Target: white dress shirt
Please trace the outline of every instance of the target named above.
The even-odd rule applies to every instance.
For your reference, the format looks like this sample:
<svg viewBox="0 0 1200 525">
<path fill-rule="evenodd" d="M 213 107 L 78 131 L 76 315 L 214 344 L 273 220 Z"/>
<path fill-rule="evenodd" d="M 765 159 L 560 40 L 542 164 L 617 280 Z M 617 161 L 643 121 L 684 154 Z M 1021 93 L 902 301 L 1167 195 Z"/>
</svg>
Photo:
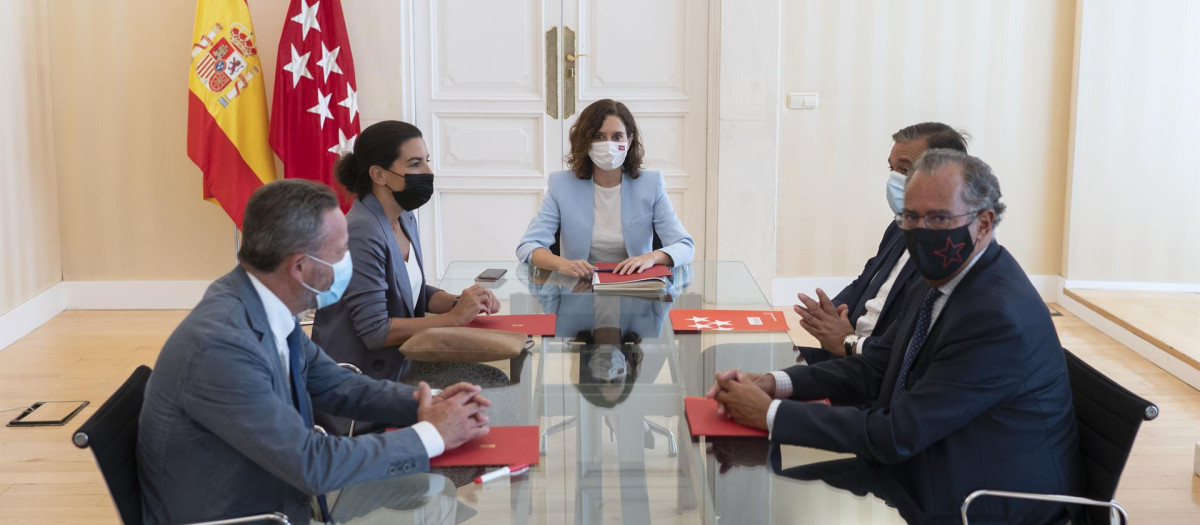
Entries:
<svg viewBox="0 0 1200 525">
<path fill-rule="evenodd" d="M 965 269 L 948 282 L 938 287 L 941 294 L 935 301 L 932 307 L 931 317 L 929 329 L 931 332 L 950 295 L 972 268 L 986 250 L 985 248 L 975 255 L 968 263 Z M 770 404 L 767 415 L 767 424 L 769 433 L 773 433 L 774 419 L 781 401 L 791 396 L 793 388 L 790 378 L 784 371 L 773 371 L 769 373 L 775 378 L 776 385 L 774 395 L 775 399 Z M 901 266 L 898 262 L 897 267 Z"/>
<path fill-rule="evenodd" d="M 589 262 L 619 262 L 629 258 L 623 237 L 621 213 L 621 184 L 611 188 L 602 187 L 593 183 L 594 192 L 594 212 L 592 240 L 589 256 Z"/>
<path fill-rule="evenodd" d="M 405 262 L 405 267 L 411 289 L 411 303 L 408 305 L 411 310 L 415 311 L 416 302 L 424 286 L 423 275 L 414 252 L 415 247 L 410 246 L 408 259 Z"/>
<path fill-rule="evenodd" d="M 901 270 L 909 258 L 908 251 L 904 250 L 893 266 L 886 280 L 880 287 L 876 295 L 865 303 L 865 312 L 856 320 L 855 329 L 858 340 L 855 344 L 855 353 L 860 352 L 865 340 L 872 335 L 888 296 L 893 288 Z"/>
<path fill-rule="evenodd" d="M 287 343 L 287 338 L 296 326 L 296 320 L 290 310 L 276 295 L 251 273 L 246 272 L 263 305 L 267 318 L 285 374 L 285 382 L 291 392 L 292 384 L 290 376 L 290 352 Z M 445 443 L 436 428 L 429 422 L 422 421 L 411 426 L 422 442 L 429 458 L 437 457 L 445 451 Z"/>
</svg>

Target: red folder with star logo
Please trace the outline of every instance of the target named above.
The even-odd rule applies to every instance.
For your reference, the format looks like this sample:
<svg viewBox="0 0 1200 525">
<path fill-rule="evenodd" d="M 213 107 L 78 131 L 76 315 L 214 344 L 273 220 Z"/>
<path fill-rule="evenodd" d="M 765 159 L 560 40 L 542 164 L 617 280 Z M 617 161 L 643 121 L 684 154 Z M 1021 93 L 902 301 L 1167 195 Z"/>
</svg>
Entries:
<svg viewBox="0 0 1200 525">
<path fill-rule="evenodd" d="M 785 332 L 789 330 L 783 312 L 771 310 L 760 311 L 750 310 L 696 310 L 681 309 L 669 311 L 674 332 L 699 332 L 752 331 Z"/>
</svg>

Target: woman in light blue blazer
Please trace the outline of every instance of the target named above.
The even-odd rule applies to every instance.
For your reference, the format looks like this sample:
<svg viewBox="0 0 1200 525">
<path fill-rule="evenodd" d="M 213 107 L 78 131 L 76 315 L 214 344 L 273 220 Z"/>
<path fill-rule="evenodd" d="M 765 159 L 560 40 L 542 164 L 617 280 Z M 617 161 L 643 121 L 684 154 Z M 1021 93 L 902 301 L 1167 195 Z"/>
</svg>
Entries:
<svg viewBox="0 0 1200 525">
<path fill-rule="evenodd" d="M 427 147 L 420 131 L 409 123 L 383 120 L 362 131 L 351 153 L 341 158 L 335 166 L 338 181 L 357 197 L 346 216 L 353 274 L 341 301 L 317 311 L 311 337 L 336 361 L 353 363 L 371 378 L 395 380 L 407 370 L 407 361 L 397 348 L 418 330 L 429 327 L 467 325 L 480 313 L 499 311 L 499 301 L 491 291 L 476 285 L 456 296 L 429 284 L 424 275 L 419 232 L 414 210 L 425 204 L 433 193 L 433 176 Z M 426 313 L 442 314 L 427 318 Z"/>
<path fill-rule="evenodd" d="M 580 278 L 591 276 L 596 262 L 618 262 L 617 272 L 623 274 L 639 273 L 658 263 L 674 268 L 688 264 L 694 256 L 694 241 L 682 226 L 666 193 L 661 172 L 641 169 L 644 150 L 633 116 L 623 103 L 604 98 L 584 109 L 570 131 L 570 170 L 551 173 L 549 187 L 538 213 L 531 222 L 516 251 L 519 260 L 537 267 Z M 560 244 L 560 254 L 554 254 L 549 247 Z M 656 237 L 662 247 L 655 247 Z"/>
</svg>

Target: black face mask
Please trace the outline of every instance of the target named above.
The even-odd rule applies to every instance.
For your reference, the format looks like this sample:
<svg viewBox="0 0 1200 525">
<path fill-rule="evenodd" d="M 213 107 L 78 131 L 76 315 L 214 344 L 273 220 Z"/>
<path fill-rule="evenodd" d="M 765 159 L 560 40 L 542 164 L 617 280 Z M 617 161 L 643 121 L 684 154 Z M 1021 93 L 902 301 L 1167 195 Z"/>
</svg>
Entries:
<svg viewBox="0 0 1200 525">
<path fill-rule="evenodd" d="M 974 248 L 968 224 L 957 228 L 944 230 L 917 228 L 903 231 L 907 249 L 919 273 L 929 281 L 939 281 L 951 276 L 965 265 Z"/>
<path fill-rule="evenodd" d="M 424 205 L 431 197 L 433 193 L 433 181 L 434 175 L 430 173 L 425 173 L 421 174 L 404 174 L 405 189 L 401 191 L 393 191 L 393 196 L 396 201 L 404 210 L 409 211 L 414 210 Z"/>
</svg>

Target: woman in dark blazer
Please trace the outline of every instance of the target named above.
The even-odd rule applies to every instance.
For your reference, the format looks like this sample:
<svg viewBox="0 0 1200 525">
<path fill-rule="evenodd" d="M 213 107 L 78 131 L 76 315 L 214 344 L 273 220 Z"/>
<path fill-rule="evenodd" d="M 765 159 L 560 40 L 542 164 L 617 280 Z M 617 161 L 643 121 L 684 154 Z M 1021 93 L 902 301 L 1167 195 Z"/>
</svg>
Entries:
<svg viewBox="0 0 1200 525">
<path fill-rule="evenodd" d="M 359 135 L 353 152 L 342 157 L 335 166 L 338 181 L 358 197 L 346 216 L 349 234 L 349 250 L 353 263 L 353 275 L 341 301 L 317 311 L 311 336 L 335 361 L 352 363 L 372 378 L 396 380 L 408 369 L 407 361 L 397 348 L 417 331 L 427 327 L 467 325 L 480 313 L 499 311 L 499 301 L 490 291 L 475 284 L 457 296 L 428 284 L 424 276 L 417 221 L 413 211 L 427 202 L 433 191 L 433 176 L 426 144 L 416 127 L 400 121 L 383 121 L 370 126 Z M 427 313 L 443 314 L 428 317 Z"/>
</svg>

